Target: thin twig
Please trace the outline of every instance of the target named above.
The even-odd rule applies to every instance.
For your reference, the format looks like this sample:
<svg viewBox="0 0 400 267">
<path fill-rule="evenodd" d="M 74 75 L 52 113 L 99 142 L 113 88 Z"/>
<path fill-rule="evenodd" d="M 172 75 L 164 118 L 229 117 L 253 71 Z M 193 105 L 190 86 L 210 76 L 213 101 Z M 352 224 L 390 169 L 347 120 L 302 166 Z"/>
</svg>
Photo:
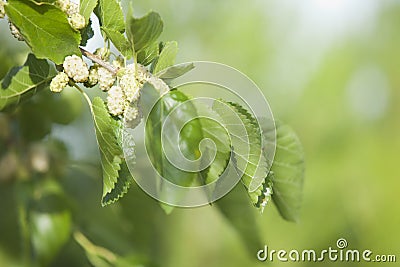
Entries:
<svg viewBox="0 0 400 267">
<path fill-rule="evenodd" d="M 78 87 L 80 86 L 75 83 L 73 81 L 72 84 L 84 97 L 87 102 L 92 113 L 93 113 L 93 110 L 92 103 L 89 97 L 86 93 L 87 92 L 84 92 L 82 88 Z"/>
<path fill-rule="evenodd" d="M 117 69 L 107 62 L 101 59 L 102 58 L 82 48 L 80 48 L 81 51 L 83 55 L 106 69 L 114 75 L 116 75 L 118 71 L 118 69 Z"/>
</svg>

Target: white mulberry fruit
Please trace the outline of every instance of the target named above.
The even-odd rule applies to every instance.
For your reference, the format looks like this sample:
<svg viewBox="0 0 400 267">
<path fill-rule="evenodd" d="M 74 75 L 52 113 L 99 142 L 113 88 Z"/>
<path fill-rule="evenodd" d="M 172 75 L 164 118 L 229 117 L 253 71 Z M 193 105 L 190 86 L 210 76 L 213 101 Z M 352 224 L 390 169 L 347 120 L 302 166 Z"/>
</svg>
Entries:
<svg viewBox="0 0 400 267">
<path fill-rule="evenodd" d="M 68 21 L 72 28 L 79 31 L 79 30 L 83 29 L 86 25 L 86 23 L 85 19 L 82 15 L 78 13 L 73 13 L 68 19 Z"/>
<path fill-rule="evenodd" d="M 58 93 L 60 92 L 68 85 L 69 79 L 68 75 L 63 72 L 60 72 L 53 78 L 50 84 L 50 89 L 52 92 L 56 92 Z"/>
<path fill-rule="evenodd" d="M 4 18 L 5 16 L 5 10 L 4 5 L 5 7 L 5 2 L 2 0 L 0 0 L 0 18 Z"/>
<path fill-rule="evenodd" d="M 147 70 L 143 67 L 139 67 L 137 72 L 136 74 L 136 78 L 139 83 L 143 86 L 150 78 L 150 75 Z"/>
<path fill-rule="evenodd" d="M 9 27 L 11 32 L 14 37 L 15 38 L 19 41 L 24 41 L 24 37 L 21 34 L 19 30 L 13 23 L 9 22 Z"/>
<path fill-rule="evenodd" d="M 70 2 L 70 4 L 68 8 L 65 12 L 68 14 L 66 15 L 72 16 L 74 14 L 79 13 L 79 5 L 73 2 Z"/>
<path fill-rule="evenodd" d="M 115 78 L 112 73 L 103 67 L 99 67 L 98 69 L 98 73 L 99 81 L 98 81 L 100 89 L 104 91 L 108 91 L 114 84 L 115 80 Z"/>
<path fill-rule="evenodd" d="M 62 11 L 66 13 L 68 10 L 70 6 L 71 5 L 70 0 L 57 0 L 56 4 Z"/>
<path fill-rule="evenodd" d="M 91 66 L 89 69 L 89 75 L 87 80 L 84 85 L 87 87 L 92 87 L 98 84 L 99 81 L 98 68 L 97 66 Z"/>
<path fill-rule="evenodd" d="M 138 108 L 138 103 L 133 104 L 135 105 L 129 104 L 127 105 L 124 112 L 124 122 L 125 126 L 132 129 L 136 127 L 141 121 L 142 117 L 142 114 L 139 107 Z"/>
<path fill-rule="evenodd" d="M 108 91 L 107 102 L 107 106 L 110 114 L 114 115 L 115 116 L 121 115 L 125 112 L 124 111 L 126 104 L 125 97 L 121 87 L 119 86 L 112 86 L 110 90 Z"/>
<path fill-rule="evenodd" d="M 71 14 L 79 13 L 79 7 L 76 3 L 72 2 L 69 0 L 58 0 L 56 3 L 57 6 L 65 13 L 69 16 L 73 15 Z"/>
<path fill-rule="evenodd" d="M 139 97 L 140 91 L 140 85 L 133 74 L 128 73 L 122 76 L 119 82 L 119 84 L 121 87 L 126 97 L 127 101 L 132 102 L 132 101 L 136 101 Z"/>
<path fill-rule="evenodd" d="M 82 58 L 75 55 L 71 55 L 73 56 L 67 56 L 64 61 L 63 66 L 65 73 L 76 82 L 83 82 L 87 81 L 89 75 L 89 71 L 87 65 L 83 60 Z"/>
</svg>

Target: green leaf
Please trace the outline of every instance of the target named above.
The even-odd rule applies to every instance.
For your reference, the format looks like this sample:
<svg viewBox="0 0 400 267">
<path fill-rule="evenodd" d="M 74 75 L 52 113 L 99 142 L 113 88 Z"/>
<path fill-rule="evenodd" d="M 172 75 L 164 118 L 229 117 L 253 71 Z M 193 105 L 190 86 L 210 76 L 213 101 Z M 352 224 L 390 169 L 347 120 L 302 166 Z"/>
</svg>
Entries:
<svg viewBox="0 0 400 267">
<path fill-rule="evenodd" d="M 133 53 L 131 45 L 124 35 L 120 32 L 115 30 L 103 27 L 100 28 L 103 30 L 106 35 L 112 42 L 122 55 L 129 59 L 133 56 Z"/>
<path fill-rule="evenodd" d="M 171 42 L 167 42 L 161 52 L 159 57 L 156 62 L 155 65 L 153 73 L 157 74 L 158 73 L 171 66 L 174 65 L 177 53 L 178 53 L 178 47 L 177 42 L 173 41 Z"/>
<path fill-rule="evenodd" d="M 86 46 L 88 41 L 89 40 L 94 36 L 94 32 L 92 28 L 92 21 L 89 19 L 88 25 L 83 29 L 80 31 L 82 40 L 81 41 L 80 45 L 82 46 Z"/>
<path fill-rule="evenodd" d="M 163 23 L 159 14 L 155 12 L 151 12 L 146 15 L 140 18 L 134 18 L 131 13 L 127 16 L 126 29 L 128 38 L 134 48 L 135 52 L 140 52 L 141 50 L 153 45 L 154 41 L 155 43 L 163 30 Z"/>
<path fill-rule="evenodd" d="M 54 5 L 45 3 L 37 4 L 33 2 L 24 0 L 10 0 L 5 7 L 8 18 L 19 30 L 27 43 L 31 48 L 36 57 L 41 58 L 47 58 L 53 61 L 57 64 L 61 64 L 66 56 L 73 54 L 81 55 L 79 48 L 80 40 L 80 34 L 72 29 L 68 22 L 66 14 Z"/>
<path fill-rule="evenodd" d="M 199 158 L 201 154 L 199 150 L 199 143 L 203 138 L 201 126 L 199 119 L 194 119 L 197 115 L 195 107 L 189 102 L 183 103 L 190 99 L 179 90 L 174 90 L 167 93 L 161 98 L 157 102 L 151 111 L 146 122 L 146 133 L 145 144 L 151 160 L 153 164 L 160 176 L 177 185 L 187 187 L 193 184 L 199 176 L 196 172 L 185 171 L 180 168 L 175 167 L 166 157 L 166 152 L 170 155 L 176 153 L 178 144 L 182 153 L 186 159 L 195 160 Z M 168 201 L 172 201 L 181 197 L 173 192 L 169 192 L 161 183 L 160 188 L 160 196 Z M 162 128 L 167 117 L 169 121 L 168 126 L 168 131 L 175 134 L 165 136 L 163 145 L 161 144 L 162 136 Z M 176 143 L 176 134 L 179 134 L 179 144 Z M 167 212 L 171 210 L 170 208 L 163 206 Z M 184 122 L 187 122 L 182 129 L 180 128 Z"/>
<path fill-rule="evenodd" d="M 226 195 L 222 198 L 216 202 L 216 207 L 217 206 L 219 210 L 226 219 L 227 223 L 231 224 L 237 232 L 242 240 L 244 244 L 245 249 L 252 255 L 254 255 L 254 252 L 259 250 L 262 244 L 253 208 L 249 204 L 248 198 L 246 196 L 246 191 L 242 186 L 238 184 Z"/>
<path fill-rule="evenodd" d="M 66 211 L 54 213 L 31 212 L 30 219 L 32 238 L 32 243 L 36 257 L 41 266 L 47 266 L 58 253 L 62 247 L 68 240 L 70 236 L 71 227 L 72 221 L 70 212 Z"/>
<path fill-rule="evenodd" d="M 124 157 L 120 165 L 120 169 L 118 173 L 118 178 L 117 182 L 112 190 L 103 197 L 102 202 L 102 206 L 108 205 L 114 203 L 127 193 L 130 186 L 133 181 L 132 175 L 130 172 L 126 162 L 127 161 L 131 162 L 131 164 L 134 164 L 136 160 L 135 153 L 135 146 L 134 142 L 133 137 L 128 131 L 122 128 L 122 122 L 118 121 L 112 119 L 114 131 L 119 147 L 124 148 Z"/>
<path fill-rule="evenodd" d="M 113 119 L 108 112 L 103 100 L 97 96 L 93 101 L 92 109 L 97 140 L 100 151 L 101 160 L 103 172 L 103 194 L 102 205 L 104 206 L 114 202 L 125 194 L 129 186 L 131 179 L 129 172 L 127 174 L 125 169 L 123 155 L 120 138 L 120 124 Z M 122 171 L 124 175 L 120 177 Z"/>
<path fill-rule="evenodd" d="M 145 66 L 149 65 L 150 64 L 158 57 L 159 53 L 159 46 L 157 42 L 154 42 L 154 43 L 146 48 L 142 49 L 137 55 L 137 62 Z"/>
<path fill-rule="evenodd" d="M 217 112 L 222 118 L 231 137 L 232 146 L 237 169 L 238 169 L 238 173 L 242 175 L 241 179 L 244 186 L 248 189 L 248 193 L 254 205 L 258 204 L 260 198 L 263 194 L 263 184 L 265 183 L 268 172 L 268 164 L 262 149 L 261 131 L 254 117 L 238 104 L 214 100 L 213 110 Z"/>
<path fill-rule="evenodd" d="M 26 99 L 43 89 L 48 87 L 51 80 L 56 74 L 55 69 L 45 60 L 36 58 L 33 54 L 29 54 L 24 66 L 12 69 L 1 82 L 0 95 L 0 110 L 2 110 L 9 107 L 18 105 L 21 101 Z"/>
<path fill-rule="evenodd" d="M 287 125 L 280 122 L 276 122 L 276 150 L 274 160 L 271 169 L 274 177 L 271 179 L 273 183 L 273 193 L 272 198 L 280 213 L 283 218 L 290 221 L 297 221 L 299 217 L 300 207 L 301 209 L 302 192 L 304 177 L 304 155 L 301 143 L 294 131 Z M 263 136 L 266 138 L 266 145 L 271 144 L 272 141 L 271 137 L 272 129 L 265 127 Z"/>
<path fill-rule="evenodd" d="M 191 70 L 195 68 L 195 67 L 194 63 L 183 63 L 181 64 L 175 65 L 171 67 L 169 67 L 158 73 L 157 74 L 158 77 L 164 80 L 171 80 L 179 77 L 183 75 Z"/>
<path fill-rule="evenodd" d="M 81 0 L 80 3 L 79 8 L 79 12 L 85 19 L 87 24 L 89 21 L 90 16 L 94 9 L 97 5 L 98 1 L 96 0 Z"/>
<path fill-rule="evenodd" d="M 125 31 L 125 26 L 124 17 L 119 0 L 99 0 L 99 4 L 95 10 L 95 13 L 99 19 L 101 26 L 104 28 L 122 33 Z"/>
<path fill-rule="evenodd" d="M 97 8 L 95 12 L 99 19 L 101 24 L 101 28 L 105 35 L 112 41 L 115 46 L 121 53 L 123 55 L 128 58 L 132 58 L 133 52 L 131 45 L 124 35 L 125 29 L 125 25 L 123 13 L 121 7 L 120 2 L 116 0 L 100 0 Z"/>
<path fill-rule="evenodd" d="M 222 119 L 217 113 L 207 106 L 199 102 L 195 102 L 195 106 L 198 114 L 201 114 L 200 122 L 202 127 L 203 138 L 208 139 L 213 142 L 207 142 L 202 157 L 204 157 L 204 160 L 208 160 L 208 154 L 214 155 L 215 153 L 215 157 L 211 164 L 207 168 L 200 172 L 200 174 L 203 180 L 204 184 L 209 184 L 215 181 L 219 178 L 226 168 L 230 158 L 231 154 L 230 140 L 229 135 L 222 125 L 221 126 Z M 215 149 L 213 146 L 208 146 L 209 143 L 215 145 Z"/>
</svg>

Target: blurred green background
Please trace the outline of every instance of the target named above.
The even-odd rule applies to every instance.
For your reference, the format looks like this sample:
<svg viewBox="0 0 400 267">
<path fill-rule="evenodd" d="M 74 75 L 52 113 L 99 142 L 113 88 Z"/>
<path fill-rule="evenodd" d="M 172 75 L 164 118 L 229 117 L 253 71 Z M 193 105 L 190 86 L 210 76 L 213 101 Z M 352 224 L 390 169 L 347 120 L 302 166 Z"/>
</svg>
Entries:
<svg viewBox="0 0 400 267">
<path fill-rule="evenodd" d="M 165 0 L 133 1 L 136 15 L 142 15 L 151 9 L 160 13 L 165 25 L 161 40 L 177 40 L 180 47 L 177 61 L 206 60 L 224 63 L 242 71 L 255 81 L 263 91 L 271 106 L 275 116 L 291 125 L 299 135 L 304 147 L 306 159 L 306 175 L 301 219 L 297 224 L 283 221 L 273 205 L 268 205 L 263 216 L 254 211 L 261 241 L 272 249 L 311 249 L 320 250 L 336 246 L 336 239 L 345 238 L 351 248 L 363 250 L 368 249 L 377 254 L 395 254 L 400 262 L 400 209 L 397 204 L 400 174 L 398 167 L 400 156 L 400 32 L 400 0 L 312 0 L 308 1 L 266 0 L 205 0 L 199 1 Z M 210 266 L 267 266 L 256 259 L 257 247 L 249 249 L 232 226 L 214 206 L 192 209 L 178 209 L 166 217 L 156 202 L 134 186 L 120 203 L 104 208 L 100 208 L 101 184 L 101 173 L 94 131 L 88 108 L 81 102 L 79 94 L 66 90 L 66 107 L 60 113 L 72 110 L 80 115 L 70 124 L 57 123 L 51 126 L 52 132 L 40 141 L 34 139 L 28 150 L 42 146 L 55 148 L 56 162 L 68 152 L 68 161 L 62 168 L 46 176 L 46 184 L 53 174 L 58 185 L 41 185 L 37 188 L 51 187 L 57 198 L 69 198 L 61 203 L 72 210 L 73 231 L 81 231 L 94 243 L 121 255 L 131 255 L 138 263 L 151 261 L 157 266 L 191 267 Z M 3 159 L 9 157 L 10 147 L 0 146 L 0 240 L 0 266 L 24 266 L 28 260 L 22 254 L 25 245 L 22 241 L 24 225 L 16 218 L 23 213 L 25 200 L 16 193 L 26 186 L 26 182 L 16 182 L 4 174 L 13 166 Z M 13 40 L 3 19 L 0 23 L 0 73 L 2 78 L 11 66 L 23 63 L 27 48 Z M 91 266 L 78 244 L 71 238 L 51 262 L 53 266 Z M 37 203 L 40 211 L 52 209 L 42 197 L 40 190 L 28 187 Z M 25 119 L 27 132 L 37 127 L 40 114 Z M 21 111 L 2 120 L 21 119 Z M 366 264 L 341 262 L 339 266 L 353 266 Z M 308 266 L 312 263 L 290 263 L 294 266 Z M 61 139 L 66 145 L 54 144 L 53 139 Z M 275 261 L 268 266 L 287 266 Z M 24 142 L 20 142 L 17 151 L 23 151 Z M 88 46 L 96 47 L 96 40 L 92 40 Z M 24 162 L 29 159 L 24 158 L 13 162 Z M 246 224 L 246 216 L 238 219 Z M 4 136 L 6 127 L 0 129 Z M 397 263 L 385 263 L 393 267 Z M 27 180 L 34 178 L 22 175 Z"/>
</svg>

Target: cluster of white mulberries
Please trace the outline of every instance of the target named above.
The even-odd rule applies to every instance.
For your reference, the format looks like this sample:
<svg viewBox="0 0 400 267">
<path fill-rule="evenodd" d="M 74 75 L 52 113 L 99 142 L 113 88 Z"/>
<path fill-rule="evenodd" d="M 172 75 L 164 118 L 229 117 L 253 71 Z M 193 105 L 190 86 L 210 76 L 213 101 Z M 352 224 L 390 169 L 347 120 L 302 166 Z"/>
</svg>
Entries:
<svg viewBox="0 0 400 267">
<path fill-rule="evenodd" d="M 79 13 L 79 5 L 69 0 L 57 0 L 56 4 L 60 9 L 68 15 L 68 21 L 72 28 L 76 30 L 80 30 L 84 28 L 86 25 L 86 21 L 84 17 L 80 14 Z"/>
<path fill-rule="evenodd" d="M 89 76 L 89 72 L 87 64 L 84 62 L 82 58 L 75 55 L 71 55 L 73 56 L 67 56 L 65 59 L 63 64 L 64 72 L 71 78 L 76 82 L 80 83 L 85 82 L 87 81 Z"/>
<path fill-rule="evenodd" d="M 122 68 L 122 62 L 113 62 L 113 65 L 120 69 L 119 72 L 121 74 L 118 81 L 119 86 L 113 86 L 108 92 L 107 102 L 107 106 L 109 111 L 111 115 L 117 116 L 122 115 L 125 122 L 130 124 L 130 126 L 136 126 L 140 121 L 141 117 L 140 110 L 138 107 L 138 102 L 140 95 L 140 90 L 150 77 L 149 73 L 147 71 L 144 67 L 138 67 L 136 70 L 135 64 L 128 65 L 124 68 Z"/>
<path fill-rule="evenodd" d="M 5 2 L 2 0 L 0 0 L 0 18 L 4 18 L 5 16 L 5 10 L 4 5 L 5 7 Z"/>
<path fill-rule="evenodd" d="M 82 58 L 75 55 L 68 56 L 64 59 L 63 66 L 63 72 L 58 73 L 52 80 L 50 84 L 50 90 L 54 92 L 61 92 L 67 85 L 70 79 L 76 82 L 81 83 L 87 83 L 89 78 L 89 70 L 87 65 Z"/>
<path fill-rule="evenodd" d="M 110 52 L 109 48 L 98 48 L 95 53 L 98 58 L 93 60 L 97 62 L 89 68 L 82 58 L 76 55 L 67 56 L 63 63 L 63 72 L 54 77 L 50 85 L 51 92 L 61 92 L 67 86 L 69 81 L 73 81 L 79 83 L 83 83 L 87 87 L 91 87 L 98 85 L 101 90 L 107 92 L 107 107 L 110 114 L 121 118 L 128 127 L 135 127 L 140 123 L 142 116 L 139 105 L 140 92 L 146 82 L 150 83 L 162 93 L 168 91 L 169 87 L 160 79 L 151 75 L 146 68 L 140 65 L 130 64 L 125 67 L 125 63 L 123 58 L 119 57 L 112 61 L 112 66 L 117 70 L 114 72 L 105 64 L 109 64 Z M 104 61 L 104 64 L 99 61 L 100 59 Z"/>
<path fill-rule="evenodd" d="M 107 69 L 103 67 L 96 63 L 96 64 L 90 67 L 88 80 L 85 82 L 85 86 L 88 87 L 92 87 L 98 84 L 100 89 L 103 91 L 108 91 L 114 84 L 116 80 L 116 78 L 114 74 Z M 110 54 L 110 50 L 107 48 L 100 48 L 96 50 L 95 55 L 99 57 L 104 61 L 108 62 Z"/>
<path fill-rule="evenodd" d="M 60 92 L 68 85 L 69 79 L 68 75 L 63 72 L 60 72 L 53 78 L 50 84 L 50 89 L 52 92 L 56 92 L 58 93 Z"/>
<path fill-rule="evenodd" d="M 11 32 L 14 37 L 15 38 L 19 41 L 24 41 L 24 38 L 18 29 L 14 24 L 9 21 L 9 27 Z"/>
</svg>

